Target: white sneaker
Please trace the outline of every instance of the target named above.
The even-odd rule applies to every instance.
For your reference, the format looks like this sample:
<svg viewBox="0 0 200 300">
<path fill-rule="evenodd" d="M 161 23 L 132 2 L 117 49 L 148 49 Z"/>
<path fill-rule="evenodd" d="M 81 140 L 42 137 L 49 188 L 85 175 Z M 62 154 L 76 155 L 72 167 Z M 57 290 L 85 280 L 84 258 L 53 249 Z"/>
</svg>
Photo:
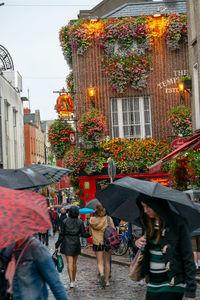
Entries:
<svg viewBox="0 0 200 300">
<path fill-rule="evenodd" d="M 110 285 L 109 281 L 107 281 L 105 286 L 107 287 L 111 286 Z"/>
<path fill-rule="evenodd" d="M 70 288 L 74 288 L 75 284 L 74 286 L 74 282 L 70 282 Z"/>
</svg>

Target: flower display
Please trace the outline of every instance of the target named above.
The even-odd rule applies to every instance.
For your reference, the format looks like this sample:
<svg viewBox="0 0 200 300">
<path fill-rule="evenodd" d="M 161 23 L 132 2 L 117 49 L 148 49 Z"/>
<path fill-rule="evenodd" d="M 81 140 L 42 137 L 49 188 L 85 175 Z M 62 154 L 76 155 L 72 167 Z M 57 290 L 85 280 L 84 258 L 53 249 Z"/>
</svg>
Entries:
<svg viewBox="0 0 200 300">
<path fill-rule="evenodd" d="M 128 174 L 133 173 L 148 172 L 148 168 L 154 163 L 160 159 L 168 154 L 171 150 L 168 144 L 164 141 L 157 141 L 151 138 L 139 140 L 140 139 L 127 140 L 129 139 L 121 139 L 117 138 L 101 142 L 100 147 L 96 149 L 83 149 L 79 150 L 75 148 L 71 148 L 66 152 L 63 160 L 64 164 L 63 163 L 64 167 L 71 169 L 73 171 L 69 175 L 72 180 L 71 185 L 76 184 L 81 171 L 82 170 L 89 175 L 94 173 L 99 174 L 103 169 L 108 159 L 108 156 L 112 158 L 116 165 L 118 173 L 124 173 Z"/>
<path fill-rule="evenodd" d="M 195 188 L 200 188 L 200 149 L 198 150 L 193 150 L 189 151 L 186 155 L 187 159 L 188 159 L 187 168 L 188 179 L 189 185 Z"/>
<path fill-rule="evenodd" d="M 185 137 L 193 135 L 192 134 L 192 119 L 191 108 L 182 105 L 171 109 L 168 113 L 168 121 L 167 121 L 170 126 L 172 126 L 174 132 L 177 136 L 181 136 Z"/>
<path fill-rule="evenodd" d="M 168 46 L 173 50 L 179 49 L 180 47 L 180 43 L 183 42 L 187 43 L 188 39 L 187 32 L 187 17 L 185 14 L 181 14 L 179 15 L 175 13 L 173 13 L 168 16 L 168 23 L 166 27 L 166 31 L 164 36 Z"/>
<path fill-rule="evenodd" d="M 118 92 L 123 93 L 125 89 L 129 86 L 131 86 L 136 89 L 141 90 L 146 87 L 147 83 L 146 78 L 148 77 L 149 63 L 149 58 L 144 55 L 135 54 L 131 54 L 127 56 L 122 56 L 118 54 L 111 56 L 103 56 L 101 59 L 102 66 L 108 78 L 108 80 L 113 90 L 117 90 Z"/>
<path fill-rule="evenodd" d="M 98 42 L 101 47 L 109 54 L 113 54 L 113 48 L 116 45 L 124 51 L 124 49 L 128 50 L 127 54 L 133 51 L 132 47 L 133 47 L 134 42 L 138 43 L 138 46 L 140 46 L 140 49 L 134 49 L 134 51 L 138 50 L 138 52 L 142 52 L 141 48 L 144 50 L 149 48 L 150 46 L 148 38 L 148 31 L 147 22 L 145 17 L 140 17 L 136 18 L 130 17 L 124 18 L 112 18 L 104 20 L 104 30 L 99 36 Z"/>
<path fill-rule="evenodd" d="M 107 76 L 111 88 L 121 93 L 123 93 L 128 86 L 141 90 L 146 87 L 146 80 L 148 75 L 150 58 L 144 52 L 149 49 L 154 37 L 165 38 L 168 46 L 172 49 L 178 49 L 181 42 L 187 42 L 187 19 L 185 14 L 180 15 L 173 13 L 168 16 L 163 16 L 158 20 L 149 16 L 135 17 L 123 17 L 105 19 L 95 22 L 90 20 L 80 19 L 75 21 L 71 21 L 67 26 L 61 28 L 59 35 L 62 48 L 65 57 L 70 66 L 72 65 L 72 50 L 82 56 L 94 40 L 104 51 L 104 55 L 99 58 L 102 64 L 103 69 Z"/>
<path fill-rule="evenodd" d="M 170 163 L 169 169 L 170 173 L 170 183 L 172 187 L 177 189 L 180 190 L 184 190 L 192 188 L 200 188 L 200 178 L 199 174 L 200 166 L 200 150 L 192 150 L 188 152 L 183 156 L 178 158 Z"/>
<path fill-rule="evenodd" d="M 67 77 L 67 79 L 66 77 L 67 88 L 69 92 L 69 96 L 73 99 L 74 95 L 74 83 L 73 72 L 71 71 Z"/>
<path fill-rule="evenodd" d="M 63 51 L 64 56 L 66 60 L 70 67 L 72 67 L 72 50 L 70 42 L 70 34 L 69 36 L 70 22 L 69 24 L 61 28 L 60 32 L 59 33 L 59 38 L 61 47 Z"/>
<path fill-rule="evenodd" d="M 84 148 L 94 148 L 99 146 L 100 142 L 104 137 L 106 132 L 106 122 L 104 117 L 101 112 L 93 108 L 82 115 L 78 123 L 78 129 L 79 135 L 81 139 L 81 143 L 83 144 Z"/>
<path fill-rule="evenodd" d="M 117 167 L 121 172 L 125 173 L 140 172 L 140 170 L 146 170 L 153 164 L 160 159 L 167 155 L 172 150 L 169 146 L 166 141 L 157 141 L 151 138 L 143 139 L 130 139 L 132 140 L 124 139 L 120 139 L 119 138 L 103 142 L 101 146 L 104 150 L 108 152 L 110 156 L 115 162 Z"/>
<path fill-rule="evenodd" d="M 69 138 L 70 132 L 74 131 L 71 126 L 71 125 L 67 123 L 63 120 L 56 120 L 50 127 L 48 131 L 48 139 L 50 143 L 52 152 L 55 154 L 56 159 L 61 159 L 64 157 L 65 153 L 68 149 L 70 146 L 70 142 Z"/>
<path fill-rule="evenodd" d="M 170 167 L 169 174 L 170 174 L 169 178 L 169 182 L 172 187 L 179 190 L 186 190 L 187 188 L 188 183 L 187 164 L 188 159 L 187 158 L 183 156 L 184 157 L 179 157 L 179 158 L 171 162 Z"/>
</svg>

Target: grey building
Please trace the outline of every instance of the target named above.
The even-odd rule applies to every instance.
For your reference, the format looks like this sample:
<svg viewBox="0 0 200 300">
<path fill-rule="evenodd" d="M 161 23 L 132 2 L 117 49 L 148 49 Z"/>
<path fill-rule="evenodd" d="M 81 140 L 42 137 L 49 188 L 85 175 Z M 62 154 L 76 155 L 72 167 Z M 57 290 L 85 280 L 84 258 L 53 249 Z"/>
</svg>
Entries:
<svg viewBox="0 0 200 300">
<path fill-rule="evenodd" d="M 200 29 L 200 0 L 187 0 L 188 27 L 189 31 L 188 30 L 189 36 L 189 47 L 190 69 L 190 73 L 192 77 L 192 109 L 193 123 L 193 127 L 194 131 L 196 131 L 200 132 Z"/>
</svg>

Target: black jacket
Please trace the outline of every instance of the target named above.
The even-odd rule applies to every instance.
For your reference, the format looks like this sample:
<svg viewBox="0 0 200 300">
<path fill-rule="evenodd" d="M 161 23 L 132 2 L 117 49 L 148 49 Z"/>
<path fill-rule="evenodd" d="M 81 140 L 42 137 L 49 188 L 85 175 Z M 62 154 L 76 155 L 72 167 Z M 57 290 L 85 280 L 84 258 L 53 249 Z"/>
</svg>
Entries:
<svg viewBox="0 0 200 300">
<path fill-rule="evenodd" d="M 63 254 L 71 256 L 75 256 L 80 254 L 81 252 L 80 236 L 86 238 L 90 237 L 90 234 L 86 232 L 85 227 L 82 220 L 78 218 L 78 216 L 76 211 L 77 210 L 72 207 L 71 212 L 69 210 L 69 217 L 64 220 L 58 240 L 55 245 L 56 249 L 57 248 L 61 245 L 60 252 Z"/>
<path fill-rule="evenodd" d="M 196 268 L 194 263 L 194 259 L 190 239 L 190 234 L 187 227 L 185 221 L 181 217 L 171 211 L 170 213 L 164 222 L 161 233 L 161 247 L 165 263 L 168 278 L 171 285 L 173 286 L 180 283 L 185 283 L 186 285 L 185 296 L 193 298 L 195 297 L 196 285 L 195 274 L 196 276 Z M 149 273 L 149 265 L 150 259 L 149 255 L 148 242 L 144 250 L 144 256 L 142 264 L 142 269 L 141 271 L 142 277 L 148 277 Z"/>
<path fill-rule="evenodd" d="M 63 221 L 67 218 L 67 214 L 65 213 L 61 213 L 59 217 L 58 215 L 58 218 L 57 223 L 59 227 L 62 227 Z"/>
</svg>

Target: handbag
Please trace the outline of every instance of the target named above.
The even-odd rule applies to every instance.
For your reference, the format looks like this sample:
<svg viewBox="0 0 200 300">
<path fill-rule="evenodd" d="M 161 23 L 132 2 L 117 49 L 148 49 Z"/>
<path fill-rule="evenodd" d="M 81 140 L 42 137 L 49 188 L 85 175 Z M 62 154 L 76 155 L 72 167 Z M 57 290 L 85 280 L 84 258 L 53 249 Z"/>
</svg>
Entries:
<svg viewBox="0 0 200 300">
<path fill-rule="evenodd" d="M 56 265 L 58 272 L 60 272 L 61 273 L 64 267 L 64 263 L 61 255 L 57 253 L 57 265 Z"/>
<path fill-rule="evenodd" d="M 130 265 L 129 270 L 128 276 L 134 281 L 140 281 L 142 279 L 141 272 L 143 256 L 144 256 L 142 251 L 143 250 L 139 249 L 136 254 L 133 260 Z"/>
</svg>

